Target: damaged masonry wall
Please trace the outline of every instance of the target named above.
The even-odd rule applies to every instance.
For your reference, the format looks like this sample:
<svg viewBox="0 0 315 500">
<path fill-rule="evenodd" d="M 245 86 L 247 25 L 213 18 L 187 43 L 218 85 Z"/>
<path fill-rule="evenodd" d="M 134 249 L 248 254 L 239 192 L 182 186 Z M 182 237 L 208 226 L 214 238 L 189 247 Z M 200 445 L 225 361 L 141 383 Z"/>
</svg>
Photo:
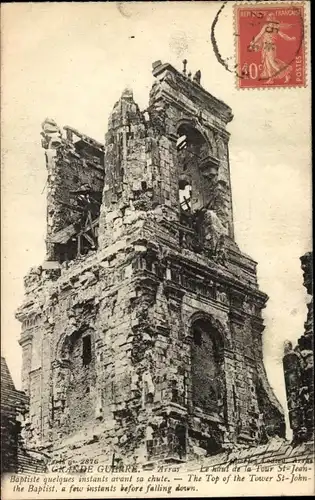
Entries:
<svg viewBox="0 0 315 500">
<path fill-rule="evenodd" d="M 52 119 L 46 119 L 42 125 L 42 146 L 45 151 L 47 174 L 47 230 L 46 243 L 48 260 L 57 260 L 64 261 L 73 259 L 77 253 L 78 245 L 75 237 L 85 220 L 83 220 L 85 215 L 82 204 L 82 199 L 87 192 L 94 203 L 91 210 L 91 220 L 98 219 L 104 183 L 104 146 L 96 141 L 70 127 L 65 127 L 62 131 Z"/>
<path fill-rule="evenodd" d="M 307 317 L 304 326 L 304 333 L 298 340 L 297 345 L 293 348 L 292 343 L 288 341 L 285 344 L 283 361 L 290 425 L 293 432 L 293 440 L 294 444 L 314 440 L 314 337 L 313 314 L 313 267 L 312 252 L 308 252 L 301 257 L 301 266 L 303 271 L 304 285 L 311 300 L 307 303 Z"/>
<path fill-rule="evenodd" d="M 255 262 L 239 250 L 234 238 L 226 124 L 233 118 L 230 108 L 207 92 L 200 84 L 200 71 L 192 80 L 169 65 L 158 62 L 153 65 L 154 82 L 147 110 L 140 111 L 129 89 L 114 106 L 105 140 L 104 172 L 81 161 L 82 147 L 77 158 L 81 173 L 77 185 L 71 184 L 72 147 L 63 139 L 47 148 L 55 165 L 63 158 L 59 168 L 68 184 L 61 187 L 50 178 L 56 199 L 48 198 L 48 215 L 51 208 L 67 215 L 62 224 L 59 215 L 48 229 L 48 253 L 45 265 L 31 271 L 25 279 L 25 300 L 16 315 L 22 324 L 21 344 L 23 351 L 23 388 L 30 398 L 29 418 L 25 430 L 32 448 L 48 450 L 56 461 L 80 455 L 107 460 L 114 454 L 126 462 L 136 459 L 145 462 L 164 460 L 180 462 L 202 455 L 210 455 L 239 443 L 252 444 L 267 442 L 270 436 L 285 434 L 282 410 L 267 381 L 262 358 L 263 309 L 268 298 L 258 289 Z M 81 211 L 77 220 L 74 211 L 64 209 L 63 202 L 71 193 Z M 96 199 L 103 181 L 101 205 Z M 92 176 L 93 182 L 88 183 L 84 176 Z"/>
</svg>

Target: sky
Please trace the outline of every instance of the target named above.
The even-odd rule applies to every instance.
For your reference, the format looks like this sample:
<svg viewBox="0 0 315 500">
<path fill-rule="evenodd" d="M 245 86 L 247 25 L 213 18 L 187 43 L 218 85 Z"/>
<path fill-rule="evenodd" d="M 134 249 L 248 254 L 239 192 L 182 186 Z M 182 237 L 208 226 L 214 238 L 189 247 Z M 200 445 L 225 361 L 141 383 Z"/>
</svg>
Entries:
<svg viewBox="0 0 315 500">
<path fill-rule="evenodd" d="M 1 5 L 2 59 L 1 133 L 2 145 L 2 253 L 2 353 L 6 358 L 16 386 L 20 389 L 21 349 L 18 343 L 21 328 L 13 314 L 23 299 L 23 277 L 31 266 L 41 264 L 45 256 L 46 204 L 46 172 L 44 154 L 40 144 L 41 124 L 46 117 L 54 118 L 60 126 L 69 125 L 103 143 L 107 126 L 107 117 L 125 87 L 132 87 L 136 101 L 142 109 L 146 107 L 153 79 L 151 71 L 153 61 L 169 62 L 181 71 L 183 58 L 188 59 L 188 71 L 201 70 L 201 83 L 210 93 L 226 102 L 233 109 L 234 119 L 227 127 L 230 134 L 230 163 L 236 240 L 242 250 L 258 262 L 258 277 L 260 288 L 270 297 L 265 310 L 264 355 L 266 369 L 271 384 L 282 405 L 286 406 L 282 365 L 283 343 L 287 338 L 294 343 L 302 333 L 307 311 L 307 299 L 299 257 L 311 249 L 311 139 L 310 80 L 306 88 L 285 89 L 237 90 L 235 75 L 227 71 L 216 59 L 210 38 L 211 24 L 222 2 L 74 3 L 14 3 Z M 233 28 L 233 2 L 228 2 L 220 14 L 215 33 L 220 53 L 232 66 L 235 55 L 235 38 Z"/>
</svg>

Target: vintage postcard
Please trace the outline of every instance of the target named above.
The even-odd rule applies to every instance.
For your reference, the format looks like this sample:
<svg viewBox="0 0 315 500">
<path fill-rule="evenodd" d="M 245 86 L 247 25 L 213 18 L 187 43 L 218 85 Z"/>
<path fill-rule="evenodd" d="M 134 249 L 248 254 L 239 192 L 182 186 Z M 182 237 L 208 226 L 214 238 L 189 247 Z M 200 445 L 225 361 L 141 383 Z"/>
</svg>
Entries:
<svg viewBox="0 0 315 500">
<path fill-rule="evenodd" d="M 313 294 L 311 219 L 311 158 L 310 1 L 170 2 L 50 2 L 1 3 L 1 21 L 2 285 L 1 430 L 2 498 L 6 500 L 88 498 L 209 497 L 314 495 Z"/>
</svg>

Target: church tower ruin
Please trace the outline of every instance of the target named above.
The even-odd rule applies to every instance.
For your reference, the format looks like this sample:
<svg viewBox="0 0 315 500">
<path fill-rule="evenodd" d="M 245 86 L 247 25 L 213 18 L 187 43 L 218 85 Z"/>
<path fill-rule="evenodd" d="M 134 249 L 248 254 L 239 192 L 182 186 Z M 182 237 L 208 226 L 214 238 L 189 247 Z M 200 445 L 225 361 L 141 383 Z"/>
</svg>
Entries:
<svg viewBox="0 0 315 500">
<path fill-rule="evenodd" d="M 42 127 L 42 140 L 48 173 L 47 190 L 47 258 L 41 267 L 32 269 L 25 279 L 25 300 L 16 315 L 23 325 L 20 341 L 23 352 L 23 389 L 30 397 L 29 415 L 24 427 L 30 445 L 61 457 L 93 457 L 107 461 L 114 455 L 125 463 L 135 459 L 144 463 L 160 461 L 181 462 L 232 447 L 237 443 L 253 445 L 267 441 L 270 436 L 285 434 L 282 410 L 268 383 L 263 363 L 262 338 L 264 328 L 262 314 L 268 297 L 258 289 L 255 262 L 240 250 L 234 239 L 227 124 L 233 119 L 231 109 L 202 88 L 200 71 L 192 78 L 186 74 L 186 60 L 182 74 L 170 65 L 158 61 L 152 65 L 154 80 L 147 109 L 141 112 L 130 89 L 125 90 L 111 112 L 104 146 L 68 126 L 61 130 L 53 120 L 45 120 Z"/>
</svg>

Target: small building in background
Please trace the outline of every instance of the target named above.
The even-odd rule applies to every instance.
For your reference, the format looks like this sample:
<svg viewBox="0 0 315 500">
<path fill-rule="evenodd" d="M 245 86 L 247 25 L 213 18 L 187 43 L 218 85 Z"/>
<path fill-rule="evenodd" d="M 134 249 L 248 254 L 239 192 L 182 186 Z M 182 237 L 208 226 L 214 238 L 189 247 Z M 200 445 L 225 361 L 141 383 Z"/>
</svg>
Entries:
<svg viewBox="0 0 315 500">
<path fill-rule="evenodd" d="M 27 450 L 22 437 L 21 429 L 29 408 L 29 398 L 25 393 L 16 389 L 6 362 L 5 358 L 1 357 L 1 474 L 6 473 L 29 472 L 41 472 L 45 471 L 45 463 L 40 453 L 30 452 Z"/>
</svg>

